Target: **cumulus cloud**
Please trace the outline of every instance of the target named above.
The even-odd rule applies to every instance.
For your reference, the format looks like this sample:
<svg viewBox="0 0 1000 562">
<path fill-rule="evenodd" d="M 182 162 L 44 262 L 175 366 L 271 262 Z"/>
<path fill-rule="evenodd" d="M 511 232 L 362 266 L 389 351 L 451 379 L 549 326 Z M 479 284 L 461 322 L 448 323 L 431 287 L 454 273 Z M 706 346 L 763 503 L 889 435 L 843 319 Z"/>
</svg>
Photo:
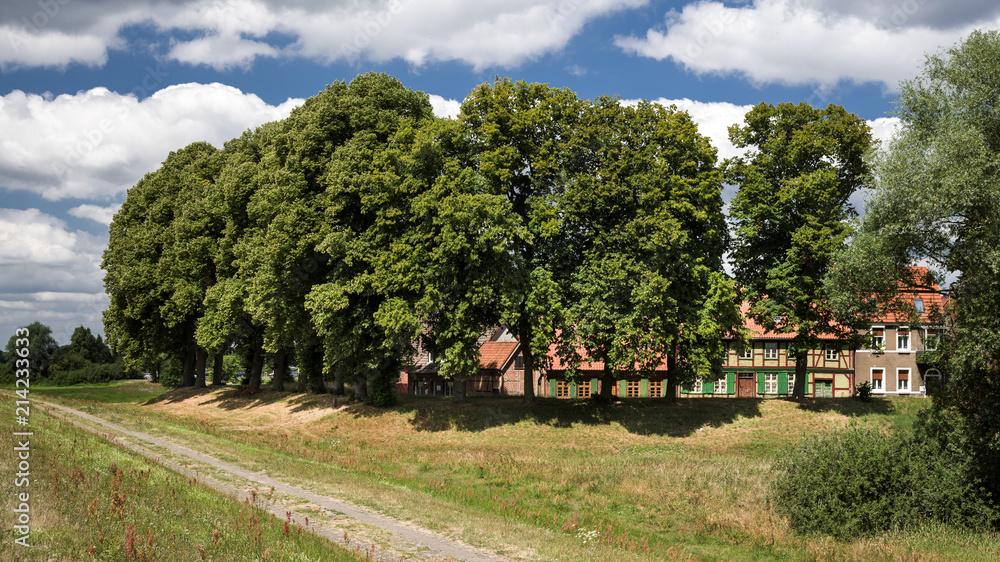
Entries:
<svg viewBox="0 0 1000 562">
<path fill-rule="evenodd" d="M 438 117 L 457 118 L 460 112 L 462 102 L 450 99 L 447 99 L 435 94 L 430 94 L 429 97 L 434 115 Z"/>
<path fill-rule="evenodd" d="M 73 208 L 68 211 L 70 215 L 82 218 L 89 219 L 104 225 L 110 225 L 113 218 L 120 208 L 122 204 L 115 204 L 110 206 L 104 207 L 88 204 L 84 204 Z"/>
<path fill-rule="evenodd" d="M 65 336 L 60 342 L 68 344 L 68 337 L 74 327 L 83 324 L 100 329 L 100 312 L 107 306 L 107 298 L 104 294 L 100 264 L 101 256 L 107 241 L 107 236 L 95 236 L 83 231 L 70 231 L 64 221 L 36 209 L 0 209 L 0 308 L 3 312 L 0 322 L 0 337 L 35 320 L 48 324 L 56 332 Z"/>
<path fill-rule="evenodd" d="M 165 57 L 182 62 L 224 68 L 249 66 L 258 57 L 304 57 L 327 62 L 338 61 L 403 59 L 417 66 L 433 61 L 460 61 L 479 69 L 494 65 L 509 67 L 562 48 L 590 21 L 616 12 L 647 4 L 649 0 L 484 0 L 477 2 L 426 0 L 388 0 L 342 3 L 272 0 L 143 0 L 133 2 L 106 0 L 91 3 L 55 2 L 57 14 L 39 13 L 36 3 L 26 2 L 0 16 L 0 26 L 11 39 L 0 46 L 0 67 L 63 66 L 72 63 L 103 65 L 110 50 L 125 47 L 121 32 L 126 26 L 147 25 L 167 36 Z M 280 45 L 269 42 L 274 36 L 289 40 Z"/>
<path fill-rule="evenodd" d="M 627 52 L 659 60 L 670 59 L 696 74 L 741 75 L 756 84 L 815 85 L 830 88 L 844 81 L 856 83 L 883 83 L 887 89 L 894 89 L 900 80 L 917 75 L 926 53 L 950 46 L 960 40 L 976 26 L 997 27 L 996 8 L 980 9 L 975 23 L 956 27 L 936 28 L 917 24 L 924 8 L 921 0 L 904 0 L 895 7 L 914 5 L 895 17 L 900 25 L 892 25 L 894 12 L 888 8 L 888 17 L 874 17 L 860 8 L 851 13 L 841 8 L 835 11 L 831 0 L 757 0 L 752 4 L 736 7 L 713 1 L 702 1 L 685 6 L 680 12 L 672 11 L 666 15 L 665 29 L 648 29 L 645 36 L 618 36 L 615 44 Z"/>
<path fill-rule="evenodd" d="M 183 84 L 166 88 L 141 101 L 132 94 L 122 95 L 102 88 L 56 97 L 29 94 L 16 90 L 0 98 L 0 130 L 5 131 L 0 144 L 0 187 L 29 190 L 51 200 L 73 197 L 86 199 L 109 200 L 122 193 L 146 173 L 157 168 L 169 153 L 196 141 L 206 141 L 218 147 L 249 128 L 286 117 L 303 100 L 291 99 L 277 106 L 269 105 L 255 95 L 217 84 Z"/>
</svg>

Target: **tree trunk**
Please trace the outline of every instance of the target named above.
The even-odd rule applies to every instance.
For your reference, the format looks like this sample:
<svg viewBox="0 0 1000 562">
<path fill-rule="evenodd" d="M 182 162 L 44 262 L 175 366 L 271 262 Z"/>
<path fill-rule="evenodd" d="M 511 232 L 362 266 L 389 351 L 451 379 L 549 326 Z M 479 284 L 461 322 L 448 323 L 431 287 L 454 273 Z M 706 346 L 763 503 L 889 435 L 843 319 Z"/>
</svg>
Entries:
<svg viewBox="0 0 1000 562">
<path fill-rule="evenodd" d="M 212 382 L 212 386 L 221 386 L 225 384 L 223 377 L 223 370 L 225 353 L 221 351 L 215 355 L 213 365 Z"/>
<path fill-rule="evenodd" d="M 667 366 L 666 383 L 665 396 L 670 403 L 677 403 L 677 379 L 676 375 L 677 359 L 677 345 L 676 342 L 670 346 L 670 348 L 667 359 Z"/>
<path fill-rule="evenodd" d="M 325 379 L 324 374 L 324 354 L 322 348 L 314 347 L 310 347 L 307 351 L 308 354 L 309 368 L 304 374 L 307 382 L 309 392 L 316 394 L 321 394 L 326 393 Z M 300 368 L 300 376 L 304 372 Z M 305 361 L 300 361 L 300 363 L 305 363 Z"/>
<path fill-rule="evenodd" d="M 613 387 L 617 382 L 615 378 L 614 373 L 607 361 L 605 359 L 600 386 L 600 397 L 602 402 L 609 402 L 612 398 Z"/>
<path fill-rule="evenodd" d="M 195 347 L 193 344 L 189 344 L 186 350 L 182 370 L 182 377 L 181 386 L 186 387 L 193 387 L 195 383 L 194 376 L 194 371 L 196 359 L 195 356 Z"/>
<path fill-rule="evenodd" d="M 365 401 L 368 399 L 367 386 L 367 378 L 357 374 L 353 377 L 354 385 L 355 398 L 360 401 Z"/>
<path fill-rule="evenodd" d="M 342 364 L 338 362 L 334 367 L 333 372 L 333 387 L 331 393 L 335 395 L 345 395 L 345 379 L 343 371 Z"/>
<path fill-rule="evenodd" d="M 795 355 L 795 381 L 793 391 L 792 398 L 796 400 L 802 400 L 805 396 L 805 392 L 808 364 L 808 350 L 799 351 Z"/>
<path fill-rule="evenodd" d="M 264 362 L 264 353 L 261 338 L 255 338 L 253 342 L 253 360 L 251 370 L 249 374 L 249 389 L 251 393 L 255 393 L 259 391 L 261 386 L 261 379 Z"/>
<path fill-rule="evenodd" d="M 285 348 L 279 348 L 274 357 L 274 372 L 272 380 L 272 388 L 277 391 L 285 391 L 285 380 L 287 376 L 287 356 Z"/>
<path fill-rule="evenodd" d="M 463 404 L 467 403 L 467 377 L 463 375 L 464 376 L 455 376 L 453 379 L 453 391 L 452 402 L 459 404 Z"/>
<path fill-rule="evenodd" d="M 533 404 L 535 400 L 534 356 L 531 350 L 531 345 L 532 329 L 529 321 L 524 319 L 522 314 L 518 336 L 520 341 L 520 347 L 523 358 L 524 367 L 523 382 L 524 389 L 523 400 L 524 404 Z"/>
<path fill-rule="evenodd" d="M 196 358 L 194 369 L 194 388 L 206 388 L 206 373 L 208 354 L 207 350 L 197 346 L 195 354 Z"/>
</svg>

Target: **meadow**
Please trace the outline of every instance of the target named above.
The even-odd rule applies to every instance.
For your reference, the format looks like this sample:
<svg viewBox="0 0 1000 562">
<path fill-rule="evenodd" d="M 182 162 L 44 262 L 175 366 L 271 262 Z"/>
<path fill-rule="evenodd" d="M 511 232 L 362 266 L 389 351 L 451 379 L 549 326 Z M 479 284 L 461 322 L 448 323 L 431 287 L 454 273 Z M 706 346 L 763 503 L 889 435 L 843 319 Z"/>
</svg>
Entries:
<svg viewBox="0 0 1000 562">
<path fill-rule="evenodd" d="M 29 426 L 0 433 L 0 467 L 4 491 L 0 498 L 0 512 L 5 525 L 1 531 L 0 561 L 164 560 L 169 561 L 214 560 L 224 561 L 267 560 L 299 561 L 358 560 L 366 559 L 308 532 L 308 522 L 276 519 L 256 502 L 241 502 L 169 470 L 107 440 L 32 407 Z M 13 451 L 24 439 L 13 432 L 30 430 L 27 480 L 18 486 Z M 129 384 L 104 388 L 113 401 L 128 402 L 150 397 L 146 389 Z M 15 495 L 27 492 L 30 534 L 26 537 L 14 530 L 11 516 L 22 503 Z M 0 404 L 0 417 L 15 420 L 15 402 L 5 393 Z M 29 547 L 14 543 L 20 536 Z"/>
<path fill-rule="evenodd" d="M 542 399 L 528 407 L 515 397 L 472 398 L 465 406 L 435 397 L 402 396 L 398 406 L 385 410 L 344 402 L 344 398 L 272 392 L 240 397 L 233 388 L 168 391 L 144 381 L 34 391 L 37 397 L 80 408 L 130 428 L 145 431 L 325 495 L 341 498 L 517 560 L 765 560 L 984 560 L 1000 558 L 1000 536 L 934 526 L 849 541 L 794 534 L 784 519 L 775 515 L 769 500 L 776 457 L 805 438 L 856 423 L 909 430 L 927 398 L 879 398 L 867 403 L 841 399 L 810 400 L 692 399 L 673 404 L 657 399 L 624 400 L 602 407 L 585 400 Z"/>
</svg>

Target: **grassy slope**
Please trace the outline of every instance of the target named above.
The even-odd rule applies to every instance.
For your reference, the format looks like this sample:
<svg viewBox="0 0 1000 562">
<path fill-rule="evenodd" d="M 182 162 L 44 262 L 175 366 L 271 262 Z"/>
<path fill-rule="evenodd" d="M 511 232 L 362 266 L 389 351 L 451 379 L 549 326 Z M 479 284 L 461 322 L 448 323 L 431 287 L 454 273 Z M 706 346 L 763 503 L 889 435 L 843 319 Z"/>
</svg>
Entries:
<svg viewBox="0 0 1000 562">
<path fill-rule="evenodd" d="M 261 560 L 266 558 L 292 560 L 361 560 L 359 556 L 303 531 L 299 524 L 288 525 L 257 507 L 241 503 L 161 467 L 125 449 L 46 414 L 35 408 L 30 415 L 30 486 L 13 489 L 15 466 L 7 462 L 15 445 L 13 431 L 0 433 L 0 450 L 4 451 L 0 468 L 5 491 L 28 492 L 31 518 L 28 550 L 15 544 L 10 515 L 16 504 L 11 493 L 0 495 L 0 513 L 4 513 L 0 560 L 76 561 L 89 559 L 106 560 Z M 134 386 L 94 389 L 114 396 L 120 402 L 135 400 L 146 391 Z M 14 420 L 14 402 L 6 393 L 0 401 L 0 418 Z"/>
<path fill-rule="evenodd" d="M 534 407 L 525 407 L 515 398 L 485 398 L 461 407 L 439 399 L 408 396 L 393 410 L 378 410 L 356 405 L 332 410 L 332 398 L 272 393 L 240 398 L 229 390 L 177 391 L 158 396 L 157 386 L 141 382 L 114 386 L 57 390 L 60 400 L 99 413 L 119 423 L 200 447 L 223 459 L 263 471 L 280 467 L 280 478 L 371 507 L 516 558 L 565 559 L 786 559 L 996 558 L 1000 553 L 1000 539 L 937 528 L 849 542 L 792 535 L 784 521 L 771 513 L 767 501 L 774 455 L 805 437 L 853 422 L 910 427 L 922 399 L 885 399 L 866 404 L 849 400 L 817 400 L 801 406 L 784 400 L 714 399 L 685 401 L 675 407 L 656 400 L 624 401 L 603 409 L 584 401 L 541 401 Z"/>
</svg>

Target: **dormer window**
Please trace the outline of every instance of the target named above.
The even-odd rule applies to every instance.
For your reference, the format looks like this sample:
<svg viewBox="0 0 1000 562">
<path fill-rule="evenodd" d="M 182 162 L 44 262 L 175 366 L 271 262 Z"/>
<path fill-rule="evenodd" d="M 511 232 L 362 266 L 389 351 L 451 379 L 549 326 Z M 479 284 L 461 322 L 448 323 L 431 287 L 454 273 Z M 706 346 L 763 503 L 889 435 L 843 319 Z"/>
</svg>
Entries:
<svg viewBox="0 0 1000 562">
<path fill-rule="evenodd" d="M 917 313 L 922 314 L 925 312 L 924 308 L 924 304 L 922 299 L 914 299 L 913 302 L 915 308 Z"/>
</svg>

